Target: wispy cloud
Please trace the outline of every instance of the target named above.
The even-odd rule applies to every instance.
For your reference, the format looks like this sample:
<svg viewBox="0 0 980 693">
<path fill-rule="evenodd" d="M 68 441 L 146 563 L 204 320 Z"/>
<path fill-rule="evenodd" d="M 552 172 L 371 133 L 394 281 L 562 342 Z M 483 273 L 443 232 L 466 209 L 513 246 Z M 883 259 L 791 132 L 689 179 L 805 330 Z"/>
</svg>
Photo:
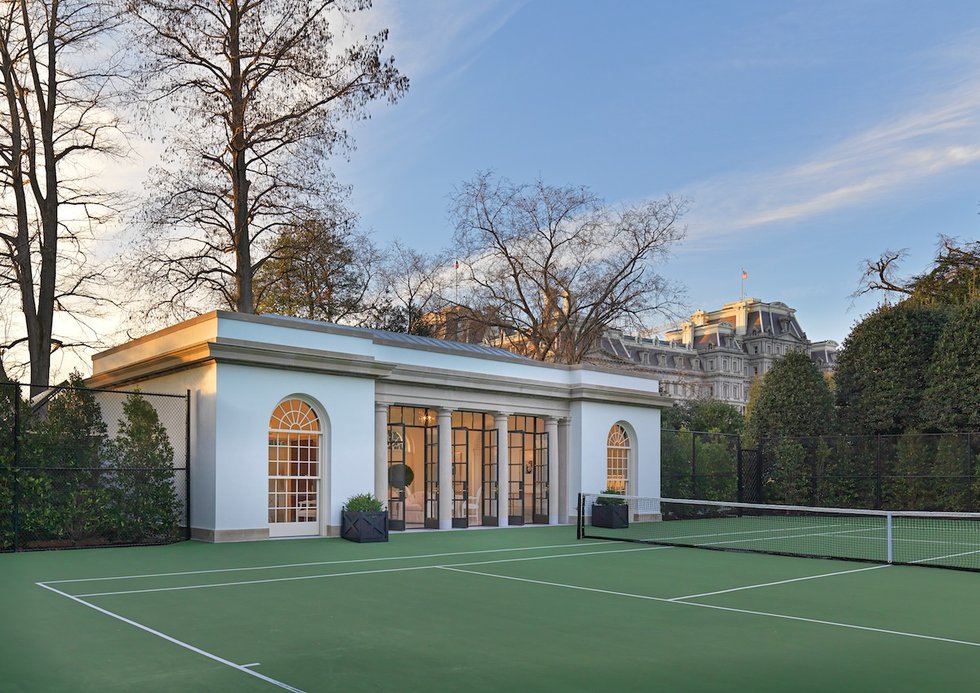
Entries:
<svg viewBox="0 0 980 693">
<path fill-rule="evenodd" d="M 420 78 L 436 72 L 454 74 L 470 62 L 478 49 L 508 22 L 527 0 L 493 0 L 489 2 L 459 2 L 455 0 L 434 0 L 407 3 L 396 0 L 375 0 L 371 12 L 360 14 L 355 21 L 364 21 L 364 25 L 355 28 L 366 30 L 390 29 L 388 47 L 403 71 L 411 77 Z M 447 65 L 458 64 L 456 70 L 447 70 Z"/>
<path fill-rule="evenodd" d="M 796 164 L 767 170 L 723 174 L 690 187 L 685 193 L 695 201 L 694 210 L 689 220 L 692 235 L 717 237 L 768 224 L 804 219 L 845 208 L 879 201 L 887 196 L 900 193 L 925 179 L 980 162 L 980 77 L 979 73 L 941 92 L 923 97 L 919 102 L 930 104 L 893 115 L 844 139 L 826 150 L 814 152 Z"/>
</svg>

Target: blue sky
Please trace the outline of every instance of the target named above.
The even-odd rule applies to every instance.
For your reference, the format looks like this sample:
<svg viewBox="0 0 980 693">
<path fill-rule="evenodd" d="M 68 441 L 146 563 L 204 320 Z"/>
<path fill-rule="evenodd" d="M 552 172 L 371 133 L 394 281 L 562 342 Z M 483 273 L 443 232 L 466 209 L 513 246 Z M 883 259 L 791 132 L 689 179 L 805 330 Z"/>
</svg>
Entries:
<svg viewBox="0 0 980 693">
<path fill-rule="evenodd" d="M 627 204 L 670 193 L 691 199 L 687 237 L 663 272 L 687 286 L 689 308 L 713 308 L 738 297 L 740 269 L 748 271 L 745 294 L 792 305 L 811 339 L 841 339 L 877 299 L 852 300 L 862 260 L 886 249 L 909 248 L 908 272 L 927 266 L 939 232 L 970 239 L 980 237 L 980 2 L 648 2 L 564 0 L 376 0 L 367 24 L 390 28 L 390 50 L 413 83 L 407 96 L 394 106 L 376 105 L 371 120 L 352 126 L 358 149 L 333 165 L 342 181 L 353 186 L 352 205 L 379 243 L 398 237 L 423 250 L 449 246 L 448 198 L 455 186 L 486 168 L 514 180 L 587 185 L 612 204 Z"/>
</svg>

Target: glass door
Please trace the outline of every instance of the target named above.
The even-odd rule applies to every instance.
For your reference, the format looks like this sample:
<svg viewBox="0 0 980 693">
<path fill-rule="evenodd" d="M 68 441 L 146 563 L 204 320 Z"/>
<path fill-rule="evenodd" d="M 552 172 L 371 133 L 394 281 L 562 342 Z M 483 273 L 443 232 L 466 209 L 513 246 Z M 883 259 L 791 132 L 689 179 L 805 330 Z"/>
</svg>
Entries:
<svg viewBox="0 0 980 693">
<path fill-rule="evenodd" d="M 548 438 L 547 432 L 534 433 L 534 446 L 532 470 L 532 492 L 533 496 L 532 507 L 532 523 L 548 524 L 549 498 Z"/>
<path fill-rule="evenodd" d="M 424 510 L 424 528 L 439 529 L 439 491 L 438 468 L 438 428 L 434 426 L 428 426 L 424 429 L 425 435 L 425 457 L 424 468 L 425 472 L 424 487 L 425 491 Z"/>
<path fill-rule="evenodd" d="M 510 430 L 509 435 L 509 455 L 508 502 L 509 514 L 508 521 L 509 525 L 523 525 L 525 509 L 524 504 L 525 451 L 524 440 L 524 432 Z"/>
<path fill-rule="evenodd" d="M 406 487 L 410 482 L 409 476 L 411 472 L 407 465 L 406 454 L 406 432 L 404 424 L 388 424 L 388 467 L 389 493 L 388 497 L 389 529 L 395 531 L 400 531 L 406 528 L 405 506 L 406 496 Z"/>
<path fill-rule="evenodd" d="M 453 500 L 452 528 L 468 528 L 468 507 L 469 495 L 468 490 L 469 430 L 455 427 L 452 431 L 452 478 Z"/>
<path fill-rule="evenodd" d="M 487 526 L 495 526 L 499 524 L 497 516 L 498 512 L 497 505 L 497 430 L 486 430 L 482 432 L 483 440 L 482 487 L 483 488 L 481 508 L 482 516 L 482 525 Z"/>
</svg>

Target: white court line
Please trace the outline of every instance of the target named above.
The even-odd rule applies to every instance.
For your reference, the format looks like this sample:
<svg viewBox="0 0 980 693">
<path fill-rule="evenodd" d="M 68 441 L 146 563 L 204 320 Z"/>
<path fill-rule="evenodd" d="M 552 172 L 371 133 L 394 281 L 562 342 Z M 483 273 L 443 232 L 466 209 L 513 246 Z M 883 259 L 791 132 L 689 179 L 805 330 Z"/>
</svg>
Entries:
<svg viewBox="0 0 980 693">
<path fill-rule="evenodd" d="M 674 601 L 670 599 L 559 583 L 460 569 L 462 568 L 443 566 L 442 569 L 450 571 L 541 585 L 638 599 L 701 608 L 816 624 L 863 631 L 887 634 L 918 639 L 942 642 L 980 648 L 980 642 L 975 642 L 880 628 L 768 612 L 764 612 L 688 601 Z"/>
<path fill-rule="evenodd" d="M 538 550 L 557 548 L 571 548 L 606 545 L 609 539 L 603 541 L 555 545 L 479 550 L 416 555 L 311 562 L 231 568 L 130 575 L 52 580 L 45 580 L 43 584 L 63 584 L 81 582 L 109 581 L 157 577 L 164 577 L 260 570 L 328 565 L 419 559 L 506 552 Z M 717 536 L 728 536 L 742 534 L 752 534 L 768 531 L 796 531 L 800 529 L 814 529 L 841 526 L 838 524 L 829 524 L 779 530 L 764 529 L 705 534 L 685 535 L 662 538 L 663 541 L 692 538 L 703 538 Z"/>
<path fill-rule="evenodd" d="M 137 622 L 95 605 L 43 583 L 37 583 L 37 585 L 92 609 L 140 629 L 148 633 L 203 656 L 283 689 L 297 693 L 304 693 L 302 690 L 270 677 L 251 670 L 244 665 L 240 665 L 187 643 Z"/>
<path fill-rule="evenodd" d="M 753 589 L 780 585 L 804 581 L 814 580 L 823 578 L 867 571 L 891 567 L 889 564 L 861 568 L 814 575 L 751 585 L 709 592 L 676 597 L 666 600 L 671 602 L 680 601 L 728 593 Z"/>
<path fill-rule="evenodd" d="M 446 557 L 450 556 L 550 549 L 555 548 L 565 548 L 602 545 L 608 543 L 604 541 L 583 543 L 582 541 L 571 544 L 551 545 L 452 552 L 404 556 L 394 556 L 370 558 L 312 562 L 228 568 L 146 574 L 53 580 L 43 581 L 45 585 L 69 583 L 105 581 L 204 574 L 300 567 L 405 560 Z"/>
<path fill-rule="evenodd" d="M 934 561 L 980 553 L 980 549 L 975 550 L 951 554 L 912 561 L 911 563 L 916 564 L 925 563 L 930 561 Z"/>
<path fill-rule="evenodd" d="M 674 548 L 666 546 L 645 546 L 647 547 L 561 554 L 521 558 L 513 558 L 442 565 L 432 565 L 370 570 L 264 579 L 167 587 L 80 594 L 75 596 L 86 598 L 121 595 L 177 591 L 246 585 L 296 581 L 339 577 L 425 570 L 434 568 L 532 561 L 603 554 L 659 550 Z"/>
</svg>

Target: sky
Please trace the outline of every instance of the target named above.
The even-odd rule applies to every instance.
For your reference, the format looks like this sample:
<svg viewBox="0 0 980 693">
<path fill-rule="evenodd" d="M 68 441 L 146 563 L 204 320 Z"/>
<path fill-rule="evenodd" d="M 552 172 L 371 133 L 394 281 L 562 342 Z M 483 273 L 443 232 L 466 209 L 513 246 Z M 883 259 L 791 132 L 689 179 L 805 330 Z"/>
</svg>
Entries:
<svg viewBox="0 0 980 693">
<path fill-rule="evenodd" d="M 980 236 L 980 2 L 872 0 L 793 2 L 789 0 L 608 0 L 374 0 L 373 9 L 351 15 L 345 40 L 387 27 L 387 51 L 412 84 L 397 104 L 372 103 L 370 119 L 349 124 L 357 148 L 329 162 L 339 181 L 351 187 L 350 205 L 379 246 L 397 240 L 432 253 L 452 245 L 448 205 L 455 188 L 485 169 L 518 183 L 587 186 L 612 206 L 629 206 L 670 194 L 688 200 L 687 237 L 658 271 L 687 290 L 680 314 L 717 308 L 744 295 L 791 305 L 811 340 L 842 340 L 881 296 L 855 297 L 865 259 L 906 248 L 905 275 L 927 269 L 941 233 L 969 241 Z M 141 139 L 139 128 L 132 134 L 133 157 L 104 166 L 105 187 L 142 191 L 147 170 L 160 158 L 161 139 Z M 107 316 L 89 323 L 86 336 L 108 345 L 125 340 L 123 321 Z M 55 371 L 90 370 L 88 356 L 57 353 Z M 20 319 L 0 310 L 0 322 Z"/>
<path fill-rule="evenodd" d="M 370 14 L 358 19 L 357 28 L 389 27 L 389 51 L 411 81 L 410 92 L 395 105 L 375 104 L 370 119 L 351 126 L 357 149 L 332 165 L 341 181 L 352 186 L 351 205 L 379 244 L 398 238 L 424 251 L 450 246 L 449 198 L 455 187 L 487 168 L 514 181 L 587 186 L 611 205 L 629 205 L 670 194 L 688 199 L 687 237 L 660 272 L 687 287 L 685 310 L 716 308 L 739 297 L 741 270 L 745 269 L 744 295 L 791 305 L 811 340 L 843 340 L 855 322 L 875 306 L 879 296 L 855 297 L 863 261 L 890 249 L 907 249 L 906 274 L 922 271 L 933 257 L 940 232 L 967 240 L 980 236 L 980 3 L 943 1 L 705 2 L 544 0 L 376 0 Z"/>
</svg>

